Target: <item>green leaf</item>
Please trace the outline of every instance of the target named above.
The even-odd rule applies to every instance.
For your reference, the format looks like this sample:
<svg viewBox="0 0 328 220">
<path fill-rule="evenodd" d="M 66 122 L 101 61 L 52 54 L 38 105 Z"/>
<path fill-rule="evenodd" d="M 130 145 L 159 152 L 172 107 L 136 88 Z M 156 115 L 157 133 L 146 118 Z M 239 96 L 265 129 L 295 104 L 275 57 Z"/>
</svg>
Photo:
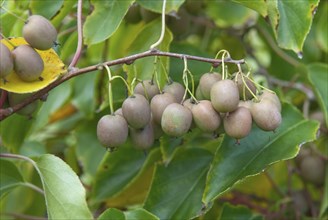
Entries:
<svg viewBox="0 0 328 220">
<path fill-rule="evenodd" d="M 137 174 L 142 166 L 146 158 L 142 151 L 134 149 L 130 146 L 122 146 L 116 151 L 112 153 L 107 153 L 107 154 L 99 166 L 99 168 L 95 178 L 94 179 L 94 185 L 92 194 L 93 198 L 96 202 L 102 201 L 108 199 L 123 190 L 125 187 Z"/>
<path fill-rule="evenodd" d="M 31 9 L 33 14 L 36 14 L 41 15 L 49 19 L 51 19 L 61 8 L 63 6 L 64 0 L 59 0 L 55 1 L 51 0 L 33 0 L 35 1 L 31 1 L 30 6 Z"/>
<path fill-rule="evenodd" d="M 150 79 L 154 71 L 155 66 L 156 68 L 160 84 L 162 88 L 166 81 L 165 75 L 164 75 L 167 70 L 169 66 L 169 57 L 160 57 L 157 62 L 156 66 L 153 64 L 155 59 L 154 57 L 147 57 L 142 59 L 137 60 L 131 65 L 125 66 L 125 70 L 127 71 L 128 75 L 128 81 L 131 82 L 136 74 L 138 79 Z M 129 55 L 149 50 L 150 46 L 156 42 L 159 38 L 161 31 L 161 23 L 160 19 L 157 19 L 144 26 L 144 27 L 132 43 L 128 50 L 129 51 Z M 172 35 L 170 31 L 166 27 L 164 38 L 162 42 L 158 47 L 159 50 L 164 51 L 169 51 L 169 47 L 172 40 Z"/>
<path fill-rule="evenodd" d="M 84 114 L 86 118 L 91 118 L 94 114 L 96 98 L 95 97 L 95 83 L 97 76 L 96 72 L 91 72 L 90 74 L 86 74 L 76 78 L 73 81 L 73 90 L 75 95 L 73 100 L 72 101 L 73 105 L 77 107 Z"/>
<path fill-rule="evenodd" d="M 221 214 L 220 219 L 225 220 L 223 219 L 236 220 L 242 219 L 253 220 L 260 220 L 264 218 L 258 214 L 252 213 L 252 211 L 246 207 L 242 206 L 233 206 L 228 203 L 225 203 L 223 206 Z"/>
<path fill-rule="evenodd" d="M 235 145 L 235 140 L 226 135 L 221 145 L 217 151 L 207 176 L 206 188 L 203 197 L 203 202 L 207 204 L 232 187 L 234 184 L 248 176 L 255 175 L 263 171 L 269 165 L 278 161 L 289 159 L 295 157 L 299 150 L 298 146 L 304 143 L 315 139 L 318 128 L 318 122 L 305 120 L 301 113 L 288 104 L 284 104 L 282 114 L 282 124 L 276 129 L 275 133 L 271 132 L 265 132 L 254 126 L 250 134 L 245 138 L 241 139 L 240 145 Z"/>
<path fill-rule="evenodd" d="M 113 208 L 110 208 L 106 210 L 98 217 L 98 220 L 126 220 L 126 219 L 123 212 L 117 209 Z"/>
<path fill-rule="evenodd" d="M 155 175 L 153 181 L 147 200 L 145 202 L 144 208 L 157 216 L 161 219 L 189 219 L 200 214 L 202 207 L 201 199 L 204 188 L 206 173 L 213 155 L 206 150 L 195 148 L 188 149 L 180 148 L 173 159 L 168 165 L 158 164 L 155 171 Z"/>
<path fill-rule="evenodd" d="M 142 219 L 153 220 L 159 220 L 159 218 L 154 215 L 146 210 L 142 209 L 135 209 L 130 211 L 124 212 L 126 220 L 138 220 Z"/>
<path fill-rule="evenodd" d="M 215 0 L 217 1 L 209 1 L 208 0 L 206 9 L 208 14 L 214 21 L 216 25 L 223 28 L 227 28 L 231 26 L 242 26 L 247 22 L 248 22 L 257 18 L 258 14 L 252 10 L 234 2 Z"/>
<path fill-rule="evenodd" d="M 123 1 L 115 0 L 109 1 L 97 0 L 93 0 L 92 3 L 94 7 L 94 10 L 91 15 L 88 16 L 84 24 L 83 31 L 85 43 L 88 45 L 95 44 L 105 40 L 111 36 L 117 29 L 121 22 L 129 7 L 133 2 L 133 0 L 127 0 Z"/>
<path fill-rule="evenodd" d="M 77 4 L 77 0 L 72 0 L 68 1 L 63 1 L 63 4 L 59 11 L 53 16 L 52 21 L 51 21 L 54 26 L 57 27 L 61 24 L 63 20 L 71 11 L 74 6 L 75 5 Z"/>
<path fill-rule="evenodd" d="M 1 138 L 4 146 L 12 152 L 14 153 L 18 153 L 20 148 L 22 145 L 31 127 L 34 122 L 34 119 L 30 120 L 25 116 L 14 114 L 2 121 L 0 127 L 1 127 L 0 132 Z"/>
<path fill-rule="evenodd" d="M 36 160 L 36 165 L 39 170 L 39 174 L 42 181 L 47 206 L 48 218 L 51 219 L 93 219 L 92 215 L 87 205 L 86 200 L 85 190 L 78 177 L 70 167 L 64 162 L 59 158 L 49 154 L 45 154 Z"/>
<path fill-rule="evenodd" d="M 328 217 L 328 198 L 327 196 L 323 196 L 323 197 L 320 209 L 320 218 L 325 219 L 324 215 L 325 216 Z M 328 193 L 328 176 L 326 173 L 325 178 L 325 182 L 323 195 L 327 195 Z M 326 170 L 328 170 L 328 165 L 326 165 Z"/>
<path fill-rule="evenodd" d="M 24 182 L 23 178 L 20 172 L 14 163 L 5 159 L 0 158 L 0 199 L 8 192 L 10 191 Z"/>
<path fill-rule="evenodd" d="M 149 152 L 145 161 L 142 167 L 136 175 L 130 181 L 124 188 L 124 189 L 114 196 L 114 197 L 107 200 L 107 204 L 113 207 L 118 207 L 138 204 L 142 204 L 144 201 L 148 193 L 150 187 L 154 172 L 156 162 L 161 160 L 161 153 L 159 148 L 155 148 Z"/>
<path fill-rule="evenodd" d="M 310 30 L 312 24 L 313 14 L 319 4 L 319 0 L 304 0 L 301 4 L 297 1 L 273 1 L 269 3 L 268 8 L 269 16 L 271 20 L 271 24 L 277 39 L 278 44 L 281 48 L 293 50 L 301 59 L 302 55 L 302 50 L 304 42 Z"/>
<path fill-rule="evenodd" d="M 135 1 L 143 7 L 147 9 L 155 12 L 160 13 L 162 12 L 163 1 L 157 1 L 141 0 L 137 0 Z M 179 7 L 183 4 L 185 0 L 167 0 L 165 9 L 166 13 L 173 11 L 178 11 Z"/>
<path fill-rule="evenodd" d="M 85 121 L 76 129 L 75 136 L 77 141 L 76 146 L 76 152 L 78 160 L 82 162 L 82 167 L 84 175 L 89 176 L 93 178 L 95 175 L 98 167 L 102 159 L 106 154 L 106 149 L 102 146 L 98 140 L 96 132 L 98 120 L 100 119 L 100 114 L 91 121 Z"/>
<path fill-rule="evenodd" d="M 328 33 L 327 20 L 326 22 L 328 15 L 328 3 L 326 2 L 322 2 L 319 8 L 318 13 L 319 19 L 316 26 L 315 33 L 317 41 L 321 49 L 327 53 L 328 53 Z"/>
<path fill-rule="evenodd" d="M 317 64 L 312 64 L 307 66 L 308 72 L 308 77 L 312 85 L 313 89 L 314 90 L 318 101 L 325 116 L 326 124 L 327 127 L 328 125 L 328 83 L 327 85 L 328 79 L 328 66 L 327 64 L 319 63 L 315 63 Z"/>
<path fill-rule="evenodd" d="M 265 0 L 250 1 L 248 0 L 233 0 L 231 1 L 236 2 L 244 6 L 254 10 L 256 11 L 264 17 L 266 17 L 268 14 L 268 8 Z"/>
</svg>

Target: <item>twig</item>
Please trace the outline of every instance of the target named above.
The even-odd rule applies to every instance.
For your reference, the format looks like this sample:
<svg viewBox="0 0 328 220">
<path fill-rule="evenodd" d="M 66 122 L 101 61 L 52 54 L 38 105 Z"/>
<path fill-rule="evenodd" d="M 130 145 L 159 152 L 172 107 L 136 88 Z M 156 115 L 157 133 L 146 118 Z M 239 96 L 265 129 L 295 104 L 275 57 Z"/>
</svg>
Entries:
<svg viewBox="0 0 328 220">
<path fill-rule="evenodd" d="M 82 25 L 82 0 L 78 0 L 77 15 L 77 22 L 78 38 L 78 42 L 76 51 L 72 60 L 69 66 L 69 68 L 75 67 L 81 55 L 82 48 L 83 44 L 83 40 Z"/>
<path fill-rule="evenodd" d="M 100 64 L 94 65 L 79 69 L 75 68 L 70 69 L 70 71 L 62 77 L 50 84 L 48 86 L 37 92 L 32 96 L 26 99 L 22 102 L 14 106 L 4 109 L 0 109 L 0 122 L 6 118 L 15 112 L 16 112 L 32 102 L 42 98 L 42 96 L 62 83 L 70 79 L 79 75 L 97 70 L 103 65 L 110 66 L 118 65 L 123 64 L 132 64 L 135 60 L 140 59 L 145 57 L 156 56 L 163 56 L 177 58 L 182 59 L 185 57 L 189 60 L 195 60 L 203 62 L 211 63 L 211 64 L 216 66 L 223 62 L 221 59 L 214 59 L 196 56 L 168 52 L 164 52 L 157 50 L 153 49 L 126 57 L 114 60 L 105 62 Z M 229 58 L 224 60 L 225 63 L 241 64 L 245 63 L 244 59 L 238 60 L 234 60 Z"/>
</svg>

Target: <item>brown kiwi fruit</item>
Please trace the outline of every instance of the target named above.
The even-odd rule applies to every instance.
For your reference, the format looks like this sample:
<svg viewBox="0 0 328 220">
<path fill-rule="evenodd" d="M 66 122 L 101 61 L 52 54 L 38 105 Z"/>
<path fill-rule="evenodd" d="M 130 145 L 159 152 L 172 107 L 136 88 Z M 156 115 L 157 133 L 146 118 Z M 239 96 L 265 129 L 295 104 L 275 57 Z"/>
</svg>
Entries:
<svg viewBox="0 0 328 220">
<path fill-rule="evenodd" d="M 192 121 L 192 114 L 190 110 L 186 107 L 180 104 L 176 103 L 171 103 L 173 104 L 168 105 L 165 109 L 162 116 L 161 125 L 164 132 L 170 136 L 179 137 L 185 134 L 189 131 Z"/>
<path fill-rule="evenodd" d="M 135 94 L 125 99 L 125 100 L 122 105 L 122 109 L 123 115 L 126 120 L 131 127 L 136 128 L 136 129 L 145 127 L 150 121 L 151 113 L 149 103 L 145 97 L 139 94 Z"/>
<path fill-rule="evenodd" d="M 218 81 L 212 86 L 210 95 L 211 97 L 211 102 L 215 110 L 221 113 L 231 112 L 237 109 L 239 102 L 239 91 L 237 86 L 235 82 L 231 80 L 227 79 L 226 80 L 222 80 Z"/>
<path fill-rule="evenodd" d="M 101 118 L 98 122 L 97 127 L 97 137 L 101 144 L 108 148 L 113 148 L 118 147 L 126 142 L 128 135 L 128 125 L 125 119 L 121 115 L 117 114 L 115 115 L 106 115 Z"/>
<path fill-rule="evenodd" d="M 44 69 L 44 65 L 43 61 L 41 57 L 31 46 L 27 45 L 20 45 L 13 50 L 12 53 L 14 57 L 14 69 L 17 75 L 24 81 L 31 82 L 39 79 Z"/>
</svg>

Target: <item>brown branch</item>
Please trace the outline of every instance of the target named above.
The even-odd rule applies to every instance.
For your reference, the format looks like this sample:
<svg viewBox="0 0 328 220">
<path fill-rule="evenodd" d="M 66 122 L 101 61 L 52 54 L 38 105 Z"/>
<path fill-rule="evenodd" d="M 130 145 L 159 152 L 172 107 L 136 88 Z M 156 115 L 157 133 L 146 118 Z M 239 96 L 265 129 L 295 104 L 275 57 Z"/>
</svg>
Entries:
<svg viewBox="0 0 328 220">
<path fill-rule="evenodd" d="M 122 58 L 94 65 L 79 69 L 75 68 L 71 68 L 64 76 L 58 79 L 41 90 L 40 90 L 30 97 L 23 101 L 23 102 L 11 107 L 3 109 L 0 109 L 0 122 L 12 114 L 16 112 L 32 102 L 42 98 L 46 94 L 53 89 L 64 82 L 70 79 L 79 75 L 97 70 L 104 65 L 108 66 L 112 66 L 124 64 L 132 64 L 135 60 L 140 59 L 145 57 L 156 56 L 163 56 L 183 59 L 184 57 L 189 60 L 193 60 L 210 63 L 214 66 L 218 66 L 222 63 L 222 59 L 214 59 L 202 57 L 183 54 L 167 52 L 160 51 L 156 49 L 152 49 L 154 50 L 150 50 L 136 54 Z M 244 59 L 238 60 L 234 60 L 230 58 L 224 59 L 224 63 L 241 64 L 245 63 Z"/>
</svg>

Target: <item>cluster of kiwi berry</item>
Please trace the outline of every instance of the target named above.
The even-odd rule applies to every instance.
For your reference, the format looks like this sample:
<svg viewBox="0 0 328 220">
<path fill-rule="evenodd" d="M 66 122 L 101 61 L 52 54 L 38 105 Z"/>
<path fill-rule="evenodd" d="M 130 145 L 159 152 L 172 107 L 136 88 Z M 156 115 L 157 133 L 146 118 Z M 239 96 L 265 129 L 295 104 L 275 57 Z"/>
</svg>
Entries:
<svg viewBox="0 0 328 220">
<path fill-rule="evenodd" d="M 13 45 L 14 49 L 11 51 L 6 45 L 1 42 L 0 45 L 0 78 L 6 83 L 11 83 L 6 80 L 7 76 L 13 72 L 22 80 L 26 82 L 32 82 L 38 80 L 42 80 L 41 74 L 44 69 L 44 63 L 37 50 L 48 50 L 54 45 L 57 38 L 57 32 L 55 28 L 51 23 L 51 22 L 42 16 L 38 15 L 32 15 L 27 19 L 23 28 L 23 37 L 28 44 L 25 44 L 17 46 Z M 12 93 L 8 93 L 9 106 L 13 106 L 21 102 L 32 95 L 33 93 L 20 94 Z M 31 117 L 32 113 L 38 108 L 38 101 L 36 101 L 16 112 L 19 114 Z"/>
<path fill-rule="evenodd" d="M 179 83 L 171 81 L 165 86 L 161 92 L 154 80 L 145 80 L 137 84 L 134 90 L 134 94 L 130 96 L 123 102 L 122 107 L 112 114 L 103 116 L 98 122 L 97 133 L 99 141 L 105 146 L 111 148 L 115 148 L 126 142 L 129 133 L 134 146 L 139 149 L 149 149 L 153 144 L 155 139 L 161 137 L 164 133 L 173 137 L 180 137 L 187 133 L 192 128 L 197 127 L 205 133 L 221 133 L 224 128 L 226 134 L 234 138 L 239 142 L 239 139 L 244 138 L 250 133 L 253 120 L 262 130 L 269 131 L 273 131 L 278 127 L 281 122 L 281 105 L 279 100 L 275 93 L 266 90 L 259 92 L 253 81 L 247 76 L 239 72 L 233 75 L 233 79 L 222 79 L 221 74 L 212 72 L 203 74 L 200 80 L 196 93 L 196 97 L 185 99 L 186 88 Z"/>
<path fill-rule="evenodd" d="M 23 27 L 23 36 L 28 44 L 16 46 L 11 52 L 7 46 L 2 43 L 0 45 L 1 58 L 0 71 L 0 76 L 6 83 L 6 78 L 4 78 L 14 71 L 23 81 L 30 82 L 37 80 L 42 80 L 41 75 L 44 68 L 44 64 L 42 58 L 36 50 L 47 50 L 51 48 L 54 44 L 56 40 L 57 36 L 57 32 L 51 22 L 42 16 L 38 15 L 33 15 L 28 18 Z"/>
</svg>

